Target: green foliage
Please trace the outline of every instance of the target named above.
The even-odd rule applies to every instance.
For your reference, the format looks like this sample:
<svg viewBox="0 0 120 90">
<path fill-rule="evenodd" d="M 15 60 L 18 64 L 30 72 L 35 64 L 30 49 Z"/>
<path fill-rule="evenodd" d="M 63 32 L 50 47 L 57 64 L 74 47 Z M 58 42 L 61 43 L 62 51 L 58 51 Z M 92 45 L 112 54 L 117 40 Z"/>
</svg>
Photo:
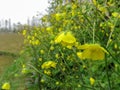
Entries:
<svg viewBox="0 0 120 90">
<path fill-rule="evenodd" d="M 21 65 L 21 72 L 25 75 L 28 80 L 25 82 L 27 83 L 26 87 L 30 90 L 35 90 L 39 89 L 46 90 L 107 90 L 107 89 L 111 90 L 115 90 L 119 88 L 119 84 L 120 82 L 119 78 L 120 64 L 119 60 L 120 56 L 119 57 L 120 51 L 120 30 L 119 32 L 120 24 L 119 26 L 120 20 L 120 10 L 118 9 L 119 5 L 113 0 L 108 1 L 98 0 L 99 1 L 94 0 L 91 3 L 87 2 L 80 2 L 76 1 L 67 3 L 63 3 L 62 0 L 53 0 L 49 9 L 49 13 L 41 18 L 42 25 L 38 27 L 34 27 L 32 31 L 26 32 L 26 30 L 22 31 L 25 38 L 25 49 L 22 55 L 26 57 L 26 62 Z"/>
</svg>

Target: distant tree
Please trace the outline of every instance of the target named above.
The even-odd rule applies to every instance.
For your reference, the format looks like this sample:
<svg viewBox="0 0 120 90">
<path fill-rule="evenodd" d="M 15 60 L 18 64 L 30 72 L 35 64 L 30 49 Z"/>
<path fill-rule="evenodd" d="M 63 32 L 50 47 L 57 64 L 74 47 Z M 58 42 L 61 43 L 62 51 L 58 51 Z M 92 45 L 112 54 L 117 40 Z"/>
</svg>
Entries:
<svg viewBox="0 0 120 90">
<path fill-rule="evenodd" d="M 33 27 L 36 25 L 35 16 L 33 16 L 32 19 L 31 23 Z"/>
<path fill-rule="evenodd" d="M 0 22 L 0 29 L 1 27 L 1 20 Z"/>
<path fill-rule="evenodd" d="M 9 19 L 9 31 L 11 31 L 11 19 Z"/>
<path fill-rule="evenodd" d="M 5 23 L 3 19 L 1 21 L 1 26 L 4 27 L 5 25 Z"/>
<path fill-rule="evenodd" d="M 30 19 L 28 17 L 27 22 L 27 29 L 30 30 Z M 25 24 L 25 26 L 26 26 L 26 25 Z"/>
<path fill-rule="evenodd" d="M 5 31 L 8 31 L 8 20 L 5 20 Z"/>
<path fill-rule="evenodd" d="M 18 22 L 17 25 L 17 29 L 18 31 L 22 30 L 22 26 L 21 22 Z"/>
<path fill-rule="evenodd" d="M 17 29 L 16 26 L 17 26 L 14 22 L 13 25 L 13 31 L 14 33 Z"/>
<path fill-rule="evenodd" d="M 0 22 L 0 32 L 1 30 L 1 20 Z"/>
</svg>

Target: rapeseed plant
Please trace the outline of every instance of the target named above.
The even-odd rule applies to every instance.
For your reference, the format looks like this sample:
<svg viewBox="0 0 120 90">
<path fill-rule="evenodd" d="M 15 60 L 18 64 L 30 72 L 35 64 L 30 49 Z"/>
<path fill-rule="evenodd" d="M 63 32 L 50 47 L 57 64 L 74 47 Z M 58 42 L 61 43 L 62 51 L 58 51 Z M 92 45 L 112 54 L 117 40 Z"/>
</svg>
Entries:
<svg viewBox="0 0 120 90">
<path fill-rule="evenodd" d="M 86 90 L 90 89 L 93 90 L 102 89 L 106 89 L 110 88 L 111 90 L 119 86 L 119 80 L 113 79 L 114 77 L 119 78 L 119 74 L 117 74 L 120 68 L 119 67 L 119 53 L 120 55 L 119 47 L 120 43 L 119 30 L 119 15 L 118 11 L 114 10 L 112 4 L 117 5 L 112 1 L 106 2 L 98 0 L 94 0 L 90 3 L 86 2 L 71 1 L 73 2 L 62 3 L 62 0 L 53 0 L 52 3 L 52 10 L 50 9 L 48 14 L 42 17 L 41 20 L 42 25 L 39 26 L 28 32 L 23 34 L 25 38 L 26 51 L 29 58 L 26 60 L 28 61 L 25 67 L 22 67 L 24 73 L 28 69 L 30 69 L 27 75 L 30 77 L 35 84 L 37 88 L 42 89 L 57 90 L 55 89 L 66 90 Z M 114 66 L 115 70 L 117 73 L 114 73 Z M 109 63 L 114 63 L 112 64 Z"/>
</svg>

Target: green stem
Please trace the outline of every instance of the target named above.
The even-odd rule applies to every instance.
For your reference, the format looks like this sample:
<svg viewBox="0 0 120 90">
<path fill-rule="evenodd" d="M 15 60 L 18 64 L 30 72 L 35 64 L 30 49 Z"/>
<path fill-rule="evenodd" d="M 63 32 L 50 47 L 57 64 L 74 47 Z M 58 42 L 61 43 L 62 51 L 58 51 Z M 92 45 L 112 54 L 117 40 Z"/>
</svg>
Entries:
<svg viewBox="0 0 120 90">
<path fill-rule="evenodd" d="M 81 86 L 86 88 L 87 90 L 87 88 L 93 90 L 97 90 L 93 87 L 92 87 L 81 84 Z"/>
<path fill-rule="evenodd" d="M 26 64 L 33 69 L 38 73 L 42 75 L 44 75 L 48 78 L 56 82 L 56 80 L 47 75 L 46 75 L 33 66 L 30 64 Z"/>
<path fill-rule="evenodd" d="M 105 58 L 105 60 L 106 72 L 108 81 L 108 85 L 109 89 L 107 90 L 112 90 L 111 87 L 110 79 L 109 76 L 108 69 L 108 65 L 107 58 Z"/>
<path fill-rule="evenodd" d="M 95 23 L 94 21 L 93 32 L 93 45 L 95 42 Z"/>
<path fill-rule="evenodd" d="M 115 58 L 110 51 L 105 47 L 103 46 L 107 51 L 112 58 L 120 65 L 120 63 L 117 58 L 116 60 L 116 56 Z"/>
<path fill-rule="evenodd" d="M 110 42 L 110 40 L 115 29 L 113 27 L 112 29 L 109 36 L 106 47 L 108 47 L 108 46 Z M 117 18 L 113 26 L 115 27 L 116 24 L 118 19 Z"/>
</svg>

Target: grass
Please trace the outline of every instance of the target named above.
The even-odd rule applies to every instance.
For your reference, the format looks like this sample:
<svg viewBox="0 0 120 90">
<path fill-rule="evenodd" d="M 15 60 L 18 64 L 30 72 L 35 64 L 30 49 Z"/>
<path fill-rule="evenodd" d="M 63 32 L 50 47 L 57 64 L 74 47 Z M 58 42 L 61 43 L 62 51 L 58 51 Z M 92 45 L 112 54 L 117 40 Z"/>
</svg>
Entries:
<svg viewBox="0 0 120 90">
<path fill-rule="evenodd" d="M 20 58 L 17 58 L 14 62 L 10 63 L 12 64 L 8 66 L 8 64 L 5 69 L 4 67 L 4 71 L 1 75 L 0 80 L 0 84 L 4 83 L 5 82 L 10 82 L 11 86 L 11 90 L 25 90 L 25 84 L 24 86 L 25 82 L 25 78 L 22 74 L 21 76 L 20 69 L 21 71 L 20 67 L 21 69 L 21 63 L 22 63 L 24 59 Z"/>
<path fill-rule="evenodd" d="M 10 65 L 11 65 L 13 61 L 13 57 L 9 56 L 0 56 L 0 75 L 3 71 L 4 73 L 5 68 L 6 68 Z"/>
</svg>

